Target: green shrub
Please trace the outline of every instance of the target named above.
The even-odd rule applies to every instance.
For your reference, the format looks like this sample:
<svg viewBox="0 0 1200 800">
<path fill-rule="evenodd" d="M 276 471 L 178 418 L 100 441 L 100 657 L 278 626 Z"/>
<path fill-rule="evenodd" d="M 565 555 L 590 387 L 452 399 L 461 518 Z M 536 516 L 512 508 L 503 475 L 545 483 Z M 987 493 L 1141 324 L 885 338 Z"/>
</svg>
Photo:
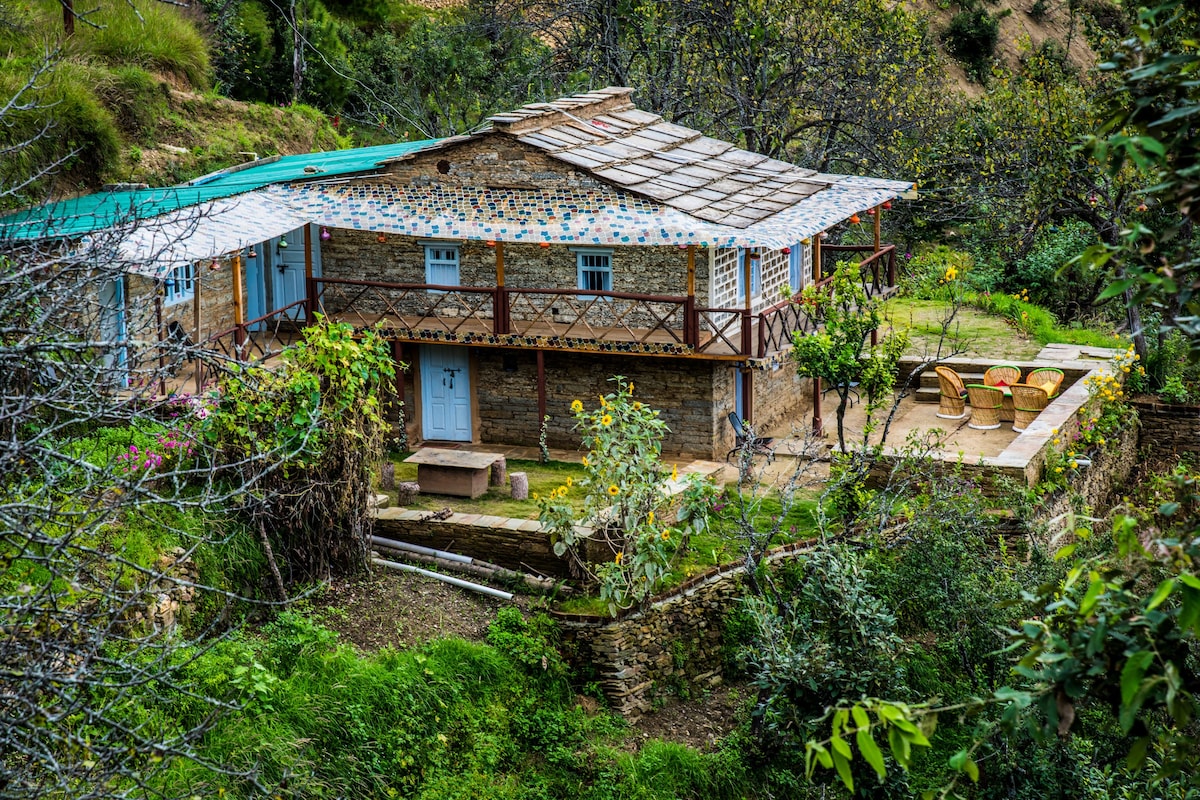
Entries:
<svg viewBox="0 0 1200 800">
<path fill-rule="evenodd" d="M 1074 221 L 1047 229 L 1039 234 L 1028 254 L 1015 263 L 1010 288 L 1016 291 L 1027 290 L 1029 300 L 1048 309 L 1060 319 L 1076 319 L 1090 310 L 1090 302 L 1102 289 L 1106 276 L 1096 271 L 1070 264 L 1071 260 L 1096 243 L 1096 235 L 1093 229 L 1081 222 Z"/>
<path fill-rule="evenodd" d="M 961 11 L 953 17 L 943 37 L 950 53 L 965 66 L 969 75 L 976 81 L 985 82 L 999 36 L 999 20 L 981 7 L 972 9 Z"/>
<path fill-rule="evenodd" d="M 112 114 L 119 128 L 133 140 L 149 146 L 155 143 L 155 132 L 159 122 L 168 112 L 169 85 L 158 80 L 143 68 L 136 66 L 119 66 L 101 77 L 95 88 L 96 94 L 104 105 Z"/>
<path fill-rule="evenodd" d="M 557 649 L 558 633 L 554 622 L 546 614 L 536 614 L 528 621 L 518 608 L 510 606 L 500 610 L 488 629 L 487 638 L 488 643 L 514 660 L 532 674 L 557 678 L 565 675 L 566 667 Z"/>
</svg>

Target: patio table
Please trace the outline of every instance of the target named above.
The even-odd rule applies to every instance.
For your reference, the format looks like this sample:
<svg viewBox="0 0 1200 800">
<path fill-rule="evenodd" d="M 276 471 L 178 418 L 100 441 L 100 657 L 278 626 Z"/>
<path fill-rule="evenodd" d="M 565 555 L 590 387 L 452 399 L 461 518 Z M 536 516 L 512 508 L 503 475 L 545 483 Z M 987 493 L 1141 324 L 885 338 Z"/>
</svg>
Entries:
<svg viewBox="0 0 1200 800">
<path fill-rule="evenodd" d="M 421 448 L 404 460 L 404 463 L 414 463 L 418 465 L 417 480 L 421 492 L 475 498 L 487 492 L 489 470 L 493 464 L 503 458 L 503 454 L 431 448 Z"/>
</svg>

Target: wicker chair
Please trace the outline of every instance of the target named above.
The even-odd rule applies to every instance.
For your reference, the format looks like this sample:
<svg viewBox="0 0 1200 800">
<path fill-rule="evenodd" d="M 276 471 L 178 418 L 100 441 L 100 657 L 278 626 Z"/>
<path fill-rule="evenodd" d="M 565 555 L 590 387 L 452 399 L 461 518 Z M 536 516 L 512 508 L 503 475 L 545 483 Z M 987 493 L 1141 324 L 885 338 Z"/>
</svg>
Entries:
<svg viewBox="0 0 1200 800">
<path fill-rule="evenodd" d="M 1043 389 L 1047 395 L 1048 399 L 1058 395 L 1064 376 L 1062 370 L 1056 368 L 1046 367 L 1033 370 L 1026 378 L 1025 384 L 1036 386 Z"/>
<path fill-rule="evenodd" d="M 1002 390 L 998 388 L 974 384 L 966 386 L 972 408 L 970 421 L 968 427 L 979 430 L 1000 429 L 1000 417 L 1004 394 Z"/>
<path fill-rule="evenodd" d="M 997 386 L 1006 387 L 1021 382 L 1021 372 L 1020 368 L 1012 365 L 999 365 L 989 368 L 984 375 L 984 386 Z"/>
<path fill-rule="evenodd" d="M 1038 415 L 1047 405 L 1049 401 L 1049 397 L 1044 389 L 1038 385 L 1020 384 L 1014 384 L 1011 388 L 1015 414 L 1012 429 L 1018 432 L 1024 431 L 1026 427 L 1036 419 Z"/>
<path fill-rule="evenodd" d="M 938 366 L 934 368 L 939 380 L 940 394 L 939 408 L 936 416 L 945 419 L 959 420 L 966 417 L 965 402 L 967 391 L 959 375 L 952 369 L 942 366 Z"/>
</svg>

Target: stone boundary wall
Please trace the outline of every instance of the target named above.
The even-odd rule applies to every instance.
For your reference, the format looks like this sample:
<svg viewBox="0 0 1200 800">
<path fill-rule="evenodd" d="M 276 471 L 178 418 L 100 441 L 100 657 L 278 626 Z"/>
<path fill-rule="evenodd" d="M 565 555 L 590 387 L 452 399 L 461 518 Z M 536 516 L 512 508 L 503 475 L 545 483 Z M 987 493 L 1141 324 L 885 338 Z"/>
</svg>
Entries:
<svg viewBox="0 0 1200 800">
<path fill-rule="evenodd" d="M 1200 453 L 1200 406 L 1191 405 L 1187 406 L 1168 404 L 1156 399 L 1139 398 L 1132 403 L 1138 412 L 1141 425 L 1141 433 L 1138 443 L 1139 447 L 1149 449 L 1159 454 L 1182 453 Z"/>
<path fill-rule="evenodd" d="M 512 570 L 561 578 L 570 578 L 569 562 L 554 555 L 549 535 L 543 532 L 539 521 L 512 519 L 495 516 L 453 513 L 442 519 L 433 518 L 438 512 L 387 507 L 376 512 L 375 535 L 408 543 L 456 553 L 487 561 Z"/>
<path fill-rule="evenodd" d="M 1063 525 L 1055 521 L 1073 512 L 1105 511 L 1109 499 L 1116 488 L 1127 480 L 1138 460 L 1139 427 L 1135 425 L 1120 432 L 1111 449 L 1099 450 L 1093 457 L 1092 463 L 1070 484 L 1069 491 L 1059 491 L 1046 498 L 1036 507 L 1030 520 L 1036 534 L 1039 528 L 1050 527 L 1052 534 Z"/>
<path fill-rule="evenodd" d="M 722 683 L 724 619 L 742 593 L 743 566 L 739 563 L 715 567 L 654 598 L 644 609 L 627 611 L 614 619 L 603 616 L 551 612 L 562 630 L 563 648 L 582 673 L 591 670 L 614 711 L 634 720 L 652 708 L 655 697 L 684 684 L 704 688 Z M 811 541 L 786 544 L 769 551 L 767 561 L 775 561 L 809 551 Z"/>
</svg>

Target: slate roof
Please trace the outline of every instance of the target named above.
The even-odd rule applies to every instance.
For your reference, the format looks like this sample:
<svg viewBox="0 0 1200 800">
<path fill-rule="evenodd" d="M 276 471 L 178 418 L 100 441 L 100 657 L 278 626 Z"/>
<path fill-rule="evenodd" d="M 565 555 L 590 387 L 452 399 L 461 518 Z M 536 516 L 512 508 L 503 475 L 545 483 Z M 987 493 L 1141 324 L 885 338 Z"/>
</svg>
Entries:
<svg viewBox="0 0 1200 800">
<path fill-rule="evenodd" d="M 824 174 L 736 147 L 695 130 L 664 121 L 661 116 L 635 108 L 630 98 L 631 88 L 612 87 L 551 102 L 533 104 L 490 118 L 493 131 L 510 134 L 519 141 L 615 186 L 655 200 L 698 219 L 742 229 L 762 221 L 848 178 L 843 175 Z M 909 185 L 893 181 L 880 181 L 880 188 L 891 188 Z"/>
</svg>

